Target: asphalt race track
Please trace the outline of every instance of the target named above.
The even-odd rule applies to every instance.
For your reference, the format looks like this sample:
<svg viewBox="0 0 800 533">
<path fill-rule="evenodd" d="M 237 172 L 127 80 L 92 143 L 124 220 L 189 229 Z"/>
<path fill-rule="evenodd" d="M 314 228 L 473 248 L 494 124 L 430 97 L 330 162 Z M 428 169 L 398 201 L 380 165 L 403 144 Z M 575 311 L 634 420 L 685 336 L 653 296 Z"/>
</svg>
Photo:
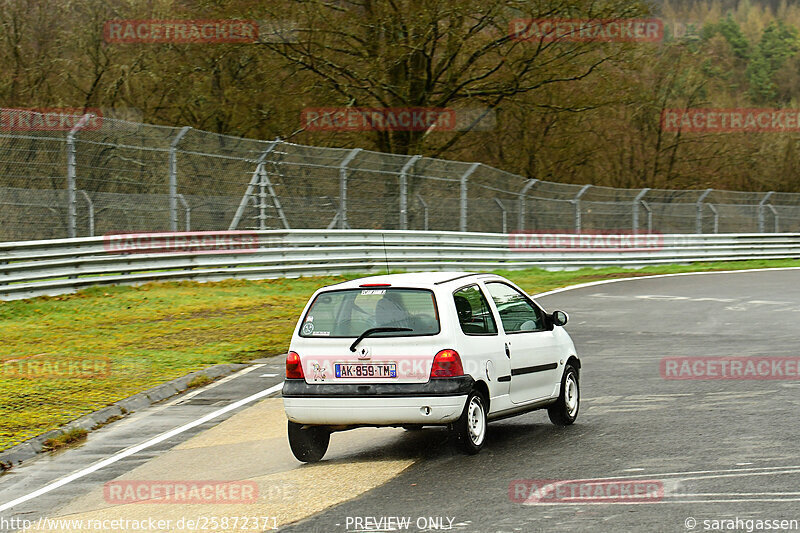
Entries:
<svg viewBox="0 0 800 533">
<path fill-rule="evenodd" d="M 800 424 L 796 421 L 800 399 L 800 381 L 665 380 L 660 376 L 659 360 L 669 356 L 800 356 L 800 271 L 696 275 L 626 281 L 557 293 L 538 300 L 548 309 L 562 309 L 571 314 L 568 327 L 582 359 L 582 410 L 574 427 L 555 428 L 543 411 L 491 424 L 485 450 L 476 457 L 464 457 L 449 450 L 432 430 L 429 437 L 413 436 L 425 450 L 424 459 L 390 482 L 368 494 L 299 523 L 286 531 L 345 531 L 348 517 L 382 516 L 450 517 L 458 531 L 688 531 L 686 520 L 690 517 L 699 521 L 694 530 L 703 530 L 703 519 L 800 519 Z M 624 477 L 663 481 L 664 495 L 660 502 L 647 504 L 599 503 L 591 504 L 547 503 L 527 504 L 510 501 L 509 486 L 515 479 L 564 480 Z"/>
<path fill-rule="evenodd" d="M 0 518 L 55 516 L 85 517 L 178 516 L 247 513 L 274 516 L 281 531 L 334 532 L 375 530 L 484 532 L 631 531 L 756 531 L 755 520 L 769 520 L 770 531 L 792 530 L 778 520 L 800 520 L 800 428 L 800 377 L 783 376 L 779 379 L 667 379 L 661 375 L 663 357 L 800 357 L 800 269 L 645 278 L 568 290 L 538 298 L 548 310 L 562 309 L 570 313 L 569 331 L 582 358 L 581 411 L 574 427 L 555 428 L 542 411 L 490 424 L 485 449 L 472 458 L 455 451 L 442 430 L 361 429 L 333 435 L 331 448 L 323 463 L 301 466 L 289 454 L 279 398 L 261 399 L 203 425 L 43 495 L 0 512 Z M 260 502 L 244 505 L 192 506 L 132 504 L 118 505 L 103 498 L 103 484 L 114 479 L 202 479 L 255 480 L 260 486 Z M 53 458 L 41 458 L 0 478 L 0 505 L 131 445 L 131 421 L 123 444 L 116 444 L 114 424 L 92 435 L 85 446 Z M 537 497 L 519 488 L 544 485 L 523 480 L 545 480 L 556 486 L 589 479 L 602 486 L 609 478 L 619 486 L 658 486 L 657 497 L 635 501 L 612 497 L 583 500 Z M 279 378 L 254 379 L 260 370 L 200 394 L 197 399 L 226 391 L 219 403 L 196 403 L 208 411 L 279 382 Z M 156 424 L 182 405 L 178 399 L 171 406 L 140 417 L 155 434 L 191 418 L 183 412 L 170 423 Z M 734 525 L 711 521 L 738 520 Z M 58 475 L 45 475 L 57 467 Z"/>
</svg>

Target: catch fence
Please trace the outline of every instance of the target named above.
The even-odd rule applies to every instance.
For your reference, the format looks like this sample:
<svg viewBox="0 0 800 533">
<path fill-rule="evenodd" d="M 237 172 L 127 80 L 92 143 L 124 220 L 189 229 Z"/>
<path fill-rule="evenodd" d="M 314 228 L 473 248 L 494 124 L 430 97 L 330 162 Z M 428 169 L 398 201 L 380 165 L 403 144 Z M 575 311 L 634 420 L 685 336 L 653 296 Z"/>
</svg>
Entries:
<svg viewBox="0 0 800 533">
<path fill-rule="evenodd" d="M 359 149 L 313 147 L 279 141 L 262 141 L 181 128 L 158 126 L 104 117 L 51 117 L 28 112 L 27 121 L 0 121 L 0 241 L 23 241 L 137 232 L 299 229 L 378 229 L 508 233 L 521 230 L 549 232 L 724 233 L 763 233 L 800 232 L 800 194 L 695 190 L 624 189 L 587 185 L 573 185 L 529 179 L 478 163 L 382 153 Z M 20 111 L 0 109 L 2 115 Z"/>
</svg>

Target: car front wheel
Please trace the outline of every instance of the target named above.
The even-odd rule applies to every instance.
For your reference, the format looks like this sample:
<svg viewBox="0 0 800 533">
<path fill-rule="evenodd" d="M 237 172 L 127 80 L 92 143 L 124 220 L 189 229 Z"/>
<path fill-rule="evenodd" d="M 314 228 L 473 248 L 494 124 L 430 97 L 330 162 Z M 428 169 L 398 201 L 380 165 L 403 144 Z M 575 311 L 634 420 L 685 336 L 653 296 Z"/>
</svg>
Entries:
<svg viewBox="0 0 800 533">
<path fill-rule="evenodd" d="M 473 389 L 468 396 L 464 410 L 460 418 L 454 423 L 453 428 L 454 435 L 458 441 L 461 448 L 468 454 L 477 454 L 483 446 L 487 430 L 486 407 L 486 403 L 481 394 Z"/>
<path fill-rule="evenodd" d="M 577 417 L 579 409 L 580 397 L 578 373 L 576 368 L 571 364 L 567 364 L 564 373 L 562 377 L 561 390 L 558 400 L 548 408 L 548 414 L 551 422 L 557 425 L 564 426 L 572 424 Z"/>
<path fill-rule="evenodd" d="M 320 461 L 327 451 L 330 439 L 330 432 L 326 427 L 310 426 L 305 426 L 288 420 L 288 437 L 291 449 L 295 457 L 300 461 L 308 463 Z"/>
</svg>

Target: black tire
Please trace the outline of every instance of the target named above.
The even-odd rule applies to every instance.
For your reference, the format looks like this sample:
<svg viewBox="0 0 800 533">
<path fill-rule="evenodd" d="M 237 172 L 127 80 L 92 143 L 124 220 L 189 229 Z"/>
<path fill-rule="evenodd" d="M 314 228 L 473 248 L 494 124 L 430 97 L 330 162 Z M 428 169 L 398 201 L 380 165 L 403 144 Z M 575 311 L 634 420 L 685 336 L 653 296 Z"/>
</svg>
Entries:
<svg viewBox="0 0 800 533">
<path fill-rule="evenodd" d="M 561 382 L 561 391 L 558 400 L 547 409 L 550 420 L 554 425 L 565 426 L 573 424 L 577 417 L 580 404 L 579 375 L 577 369 L 571 364 L 567 364 L 564 371 Z"/>
<path fill-rule="evenodd" d="M 301 424 L 288 421 L 288 437 L 290 446 L 294 455 L 299 461 L 308 463 L 320 461 L 327 451 L 330 439 L 330 430 L 324 427 L 315 426 L 305 427 Z"/>
<path fill-rule="evenodd" d="M 471 455 L 477 454 L 482 448 L 484 444 L 487 429 L 486 408 L 486 401 L 480 392 L 473 390 L 468 395 L 464 409 L 460 418 L 453 424 L 452 429 L 453 434 L 462 450 Z"/>
</svg>

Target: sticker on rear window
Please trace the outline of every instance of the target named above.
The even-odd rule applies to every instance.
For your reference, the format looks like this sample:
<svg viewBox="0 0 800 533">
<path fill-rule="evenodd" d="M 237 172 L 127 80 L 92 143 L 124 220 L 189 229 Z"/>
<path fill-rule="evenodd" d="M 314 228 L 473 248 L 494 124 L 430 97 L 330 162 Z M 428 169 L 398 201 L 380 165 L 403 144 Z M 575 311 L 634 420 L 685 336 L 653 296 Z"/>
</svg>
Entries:
<svg viewBox="0 0 800 533">
<path fill-rule="evenodd" d="M 327 331 L 316 331 L 312 333 L 315 336 L 329 336 L 331 332 Z"/>
<path fill-rule="evenodd" d="M 361 295 L 381 295 L 385 294 L 386 290 L 384 289 L 382 290 L 363 290 L 361 291 Z"/>
<path fill-rule="evenodd" d="M 314 327 L 313 323 L 309 322 L 305 322 L 302 327 L 300 332 L 304 335 L 311 335 L 314 331 Z"/>
</svg>

